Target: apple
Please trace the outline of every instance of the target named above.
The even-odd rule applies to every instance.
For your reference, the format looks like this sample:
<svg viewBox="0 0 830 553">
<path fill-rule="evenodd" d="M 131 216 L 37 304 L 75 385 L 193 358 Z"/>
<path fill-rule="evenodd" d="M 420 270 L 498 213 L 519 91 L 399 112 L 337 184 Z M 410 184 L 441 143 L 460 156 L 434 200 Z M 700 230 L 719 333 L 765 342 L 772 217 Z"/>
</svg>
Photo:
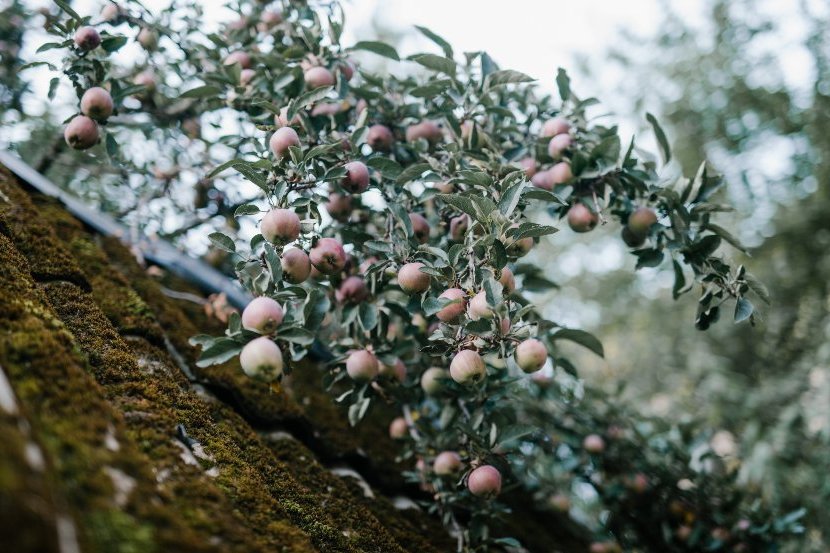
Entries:
<svg viewBox="0 0 830 553">
<path fill-rule="evenodd" d="M 292 127 L 285 126 L 276 130 L 270 139 L 269 144 L 271 151 L 278 160 L 282 158 L 288 151 L 289 147 L 300 147 L 300 141 L 297 133 Z"/>
<path fill-rule="evenodd" d="M 433 462 L 433 472 L 440 476 L 449 476 L 457 473 L 462 466 L 462 461 L 460 455 L 454 451 L 443 451 L 438 454 Z"/>
<path fill-rule="evenodd" d="M 239 82 L 241 86 L 245 86 L 249 85 L 256 75 L 256 71 L 252 69 L 242 69 L 240 73 L 240 77 Z"/>
<path fill-rule="evenodd" d="M 279 303 L 268 297 L 261 296 L 254 299 L 247 305 L 243 311 L 241 318 L 241 324 L 245 329 L 262 334 L 268 334 L 274 331 L 282 322 L 284 315 L 283 310 Z"/>
<path fill-rule="evenodd" d="M 228 65 L 239 64 L 242 69 L 247 69 L 251 68 L 252 64 L 252 60 L 249 54 L 243 51 L 234 51 L 225 58 L 223 62 L 224 65 Z"/>
<path fill-rule="evenodd" d="M 304 74 L 304 81 L 311 89 L 327 86 L 331 86 L 335 84 L 335 78 L 332 72 L 325 67 L 315 66 L 306 70 Z"/>
<path fill-rule="evenodd" d="M 463 241 L 467 230 L 469 227 L 469 218 L 466 214 L 454 217 L 450 221 L 450 239 L 457 242 Z"/>
<path fill-rule="evenodd" d="M 406 142 L 414 142 L 420 139 L 424 139 L 431 144 L 434 144 L 441 141 L 443 137 L 443 131 L 439 125 L 431 121 L 424 121 L 407 127 L 405 133 Z"/>
<path fill-rule="evenodd" d="M 158 44 L 158 37 L 156 33 L 151 29 L 144 27 L 140 31 L 137 37 L 137 40 L 144 49 L 148 51 L 153 51 L 157 48 Z"/>
<path fill-rule="evenodd" d="M 553 165 L 549 170 L 551 180 L 554 186 L 555 185 L 563 184 L 573 179 L 573 175 L 570 164 L 567 162 L 563 161 Z"/>
<path fill-rule="evenodd" d="M 537 339 L 528 339 L 521 342 L 516 348 L 514 356 L 517 365 L 526 373 L 536 372 L 544 366 L 548 357 L 548 353 L 547 349 L 543 343 Z"/>
<path fill-rule="evenodd" d="M 501 269 L 501 272 L 498 281 L 502 285 L 504 294 L 508 295 L 514 292 L 516 288 L 515 276 L 511 269 L 506 266 Z"/>
<path fill-rule="evenodd" d="M 282 278 L 287 282 L 294 284 L 298 284 L 303 282 L 308 279 L 311 271 L 311 264 L 308 255 L 303 250 L 296 248 L 289 248 L 284 251 L 281 258 Z"/>
<path fill-rule="evenodd" d="M 453 380 L 460 384 L 466 384 L 480 382 L 486 375 L 486 369 L 484 361 L 478 352 L 471 350 L 463 350 L 455 354 L 450 365 L 450 375 Z"/>
<path fill-rule="evenodd" d="M 347 260 L 345 252 L 341 243 L 337 240 L 333 238 L 321 238 L 311 250 L 309 256 L 312 265 L 323 274 L 332 274 L 341 271 L 345 266 Z"/>
<path fill-rule="evenodd" d="M 430 226 L 426 218 L 419 214 L 415 213 L 410 213 L 409 216 L 414 235 L 417 241 L 422 244 L 426 243 L 429 239 L 430 230 Z"/>
<path fill-rule="evenodd" d="M 352 211 L 352 203 L 351 196 L 337 193 L 331 193 L 328 200 L 325 204 L 326 210 L 332 218 L 341 222 L 347 220 Z"/>
<path fill-rule="evenodd" d="M 90 148 L 98 142 L 99 138 L 99 129 L 97 123 L 92 119 L 84 115 L 80 115 L 73 118 L 67 125 L 64 131 L 64 136 L 66 143 L 74 149 L 81 150 Z"/>
<path fill-rule="evenodd" d="M 400 440 L 406 438 L 408 434 L 408 425 L 406 421 L 403 417 L 398 417 L 393 419 L 389 427 L 389 434 L 392 439 Z"/>
<path fill-rule="evenodd" d="M 441 299 L 451 300 L 454 302 L 444 307 L 436 313 L 437 318 L 443 322 L 450 322 L 456 320 L 459 316 L 465 312 L 467 304 L 466 293 L 462 290 L 458 288 L 451 288 L 444 291 L 439 297 Z"/>
<path fill-rule="evenodd" d="M 493 310 L 487 302 L 486 293 L 483 289 L 470 299 L 468 312 L 471 319 L 474 320 L 478 320 L 483 318 L 488 319 L 493 318 L 495 314 Z"/>
<path fill-rule="evenodd" d="M 600 436 L 596 434 L 590 434 L 584 438 L 583 443 L 583 448 L 589 453 L 594 454 L 598 454 L 602 453 L 605 449 L 605 443 L 604 439 Z"/>
<path fill-rule="evenodd" d="M 565 513 L 570 510 L 571 504 L 570 498 L 566 495 L 562 493 L 557 493 L 550 497 L 548 501 L 551 507 L 555 510 L 559 512 Z"/>
<path fill-rule="evenodd" d="M 90 51 L 98 47 L 101 43 L 101 36 L 95 28 L 90 26 L 85 26 L 78 29 L 75 33 L 73 38 L 76 46 L 81 50 L 86 51 Z"/>
<path fill-rule="evenodd" d="M 389 365 L 384 363 L 380 363 L 379 370 L 380 375 L 388 378 L 392 378 L 402 382 L 406 379 L 407 370 L 405 365 L 402 360 L 398 358 L 393 364 Z"/>
<path fill-rule="evenodd" d="M 564 134 L 569 132 L 571 125 L 564 117 L 556 117 L 544 122 L 540 135 L 543 137 L 552 137 L 556 135 Z"/>
<path fill-rule="evenodd" d="M 582 203 L 576 203 L 567 211 L 567 221 L 570 227 L 574 232 L 581 233 L 589 232 L 595 228 L 599 220 L 598 215 L 592 211 Z"/>
<path fill-rule="evenodd" d="M 547 170 L 539 171 L 531 178 L 531 182 L 535 187 L 550 191 L 553 189 L 554 183 L 553 175 L 550 169 Z"/>
<path fill-rule="evenodd" d="M 346 370 L 349 377 L 356 381 L 361 382 L 369 381 L 373 379 L 378 375 L 379 369 L 379 364 L 377 359 L 374 354 L 367 350 L 363 349 L 354 351 L 347 356 L 346 365 Z"/>
<path fill-rule="evenodd" d="M 473 495 L 489 499 L 499 494 L 501 490 L 502 480 L 501 474 L 496 468 L 491 465 L 482 465 L 471 472 L 468 477 L 467 482 L 467 486 L 469 490 Z"/>
<path fill-rule="evenodd" d="M 260 223 L 260 231 L 264 238 L 272 243 L 279 244 L 284 244 L 296 240 L 299 236 L 301 229 L 301 223 L 299 217 L 290 209 L 275 208 L 267 212 Z"/>
<path fill-rule="evenodd" d="M 346 174 L 341 181 L 341 186 L 346 190 L 352 193 L 362 193 L 368 188 L 370 178 L 368 169 L 366 165 L 359 161 L 353 161 L 345 165 Z"/>
<path fill-rule="evenodd" d="M 557 134 L 551 139 L 548 145 L 548 154 L 555 159 L 559 159 L 565 151 L 569 149 L 572 146 L 573 142 L 571 135 L 567 134 Z"/>
<path fill-rule="evenodd" d="M 402 266 L 398 272 L 397 276 L 399 285 L 404 292 L 408 294 L 419 293 L 423 292 L 430 287 L 431 276 L 419 270 L 426 265 L 419 262 L 412 262 Z"/>
<path fill-rule="evenodd" d="M 535 160 L 531 157 L 525 157 L 518 162 L 520 167 L 525 171 L 527 178 L 532 178 L 537 172 L 537 165 Z"/>
<path fill-rule="evenodd" d="M 369 295 L 369 291 L 363 279 L 358 276 L 348 276 L 341 284 L 335 293 L 336 300 L 340 303 L 346 303 L 357 304 L 366 300 Z"/>
<path fill-rule="evenodd" d="M 366 140 L 373 150 L 378 151 L 390 151 L 394 143 L 394 137 L 390 129 L 384 125 L 376 124 L 369 127 L 366 136 Z"/>
<path fill-rule="evenodd" d="M 430 367 L 422 375 L 420 383 L 422 388 L 427 395 L 436 395 L 444 389 L 444 383 L 450 376 L 447 370 L 437 367 Z"/>
<path fill-rule="evenodd" d="M 244 346 L 240 354 L 240 364 L 244 373 L 250 377 L 269 382 L 278 379 L 283 373 L 283 359 L 282 354 L 278 346 L 268 336 L 262 336 L 251 341 Z"/>
<path fill-rule="evenodd" d="M 657 215 L 653 209 L 645 207 L 639 207 L 632 212 L 628 219 L 627 227 L 631 233 L 635 236 L 643 238 L 647 236 L 651 228 L 657 221 Z"/>
</svg>

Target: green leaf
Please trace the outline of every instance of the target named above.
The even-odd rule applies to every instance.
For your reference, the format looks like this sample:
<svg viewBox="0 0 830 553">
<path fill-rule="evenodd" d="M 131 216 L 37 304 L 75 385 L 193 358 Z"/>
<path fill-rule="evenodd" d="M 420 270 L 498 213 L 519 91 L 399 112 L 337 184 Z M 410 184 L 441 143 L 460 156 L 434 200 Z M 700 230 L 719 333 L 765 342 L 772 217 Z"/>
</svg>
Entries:
<svg viewBox="0 0 830 553">
<path fill-rule="evenodd" d="M 595 336 L 583 330 L 565 328 L 561 328 L 550 335 L 553 340 L 565 339 L 576 343 L 585 347 L 600 357 L 604 357 L 604 352 L 602 344 Z"/>
<path fill-rule="evenodd" d="M 740 251 L 744 253 L 748 253 L 746 249 L 740 242 L 740 241 L 725 229 L 717 225 L 709 223 L 705 227 L 717 234 L 727 242 Z"/>
<path fill-rule="evenodd" d="M 81 23 L 82 19 L 77 12 L 72 9 L 64 0 L 54 0 L 55 4 L 64 11 L 71 17 L 77 21 Z"/>
<path fill-rule="evenodd" d="M 215 232 L 208 235 L 209 239 L 214 246 L 222 250 L 232 253 L 236 251 L 234 242 L 231 238 L 224 234 L 220 232 Z"/>
<path fill-rule="evenodd" d="M 53 100 L 60 82 L 59 78 L 53 77 L 50 81 L 49 89 L 47 94 L 49 99 Z"/>
<path fill-rule="evenodd" d="M 686 282 L 682 267 L 678 261 L 673 259 L 673 265 L 675 278 L 673 287 L 672 291 L 673 299 L 677 299 L 683 292 Z"/>
<path fill-rule="evenodd" d="M 236 164 L 241 163 L 247 163 L 242 159 L 237 158 L 227 161 L 216 167 L 207 174 L 207 178 L 212 178 L 227 169 L 232 167 Z"/>
<path fill-rule="evenodd" d="M 521 72 L 513 70 L 499 70 L 487 76 L 485 88 L 489 89 L 508 84 L 532 82 L 536 80 Z"/>
<path fill-rule="evenodd" d="M 216 97 L 223 91 L 219 87 L 212 85 L 204 85 L 189 90 L 181 94 L 179 98 L 193 98 Z"/>
<path fill-rule="evenodd" d="M 555 203 L 562 205 L 567 205 L 567 202 L 554 193 L 534 186 L 535 187 L 530 187 L 525 190 L 523 196 L 529 199 L 535 199 Z"/>
<path fill-rule="evenodd" d="M 408 59 L 417 63 L 427 68 L 435 71 L 444 73 L 454 78 L 456 74 L 457 65 L 452 59 L 434 54 L 423 53 L 425 54 L 416 54 L 409 57 Z"/>
<path fill-rule="evenodd" d="M 364 331 L 369 332 L 377 326 L 378 320 L 378 312 L 377 308 L 373 303 L 365 302 L 360 304 L 358 315 L 359 322 Z"/>
<path fill-rule="evenodd" d="M 333 86 L 323 86 L 304 93 L 291 102 L 287 111 L 287 119 L 290 121 L 301 109 L 318 101 L 326 97 L 333 90 Z"/>
<path fill-rule="evenodd" d="M 71 41 L 65 41 L 67 42 L 59 43 L 54 42 L 50 43 L 45 43 L 40 46 L 36 51 L 36 53 L 39 53 L 53 49 L 66 47 Z"/>
<path fill-rule="evenodd" d="M 238 355 L 242 348 L 242 344 L 232 339 L 226 338 L 218 338 L 206 349 L 202 351 L 196 365 L 201 368 L 226 362 Z"/>
<path fill-rule="evenodd" d="M 397 184 L 402 185 L 418 178 L 425 172 L 431 169 L 431 166 L 427 163 L 416 163 L 411 165 L 402 171 L 396 180 Z"/>
<path fill-rule="evenodd" d="M 738 298 L 736 304 L 734 316 L 734 322 L 739 323 L 751 317 L 754 311 L 754 307 L 752 303 L 748 300 L 744 298 Z"/>
<path fill-rule="evenodd" d="M 362 50 L 369 51 L 382 56 L 392 59 L 396 61 L 400 61 L 400 58 L 395 48 L 388 44 L 378 41 L 359 41 L 349 49 L 352 50 Z"/>
<path fill-rule="evenodd" d="M 657 140 L 660 147 L 663 161 L 664 164 L 668 163 L 671 159 L 671 152 L 668 140 L 665 133 L 656 118 L 651 113 L 647 113 L 646 117 L 648 121 L 652 126 Z"/>
<path fill-rule="evenodd" d="M 314 333 L 310 330 L 296 326 L 291 327 L 280 327 L 276 334 L 276 337 L 283 340 L 302 345 L 311 345 L 314 341 Z"/>
<path fill-rule="evenodd" d="M 102 37 L 101 46 L 106 52 L 110 53 L 114 52 L 118 50 L 125 45 L 128 41 L 127 37 L 119 35 L 106 35 Z"/>
<path fill-rule="evenodd" d="M 366 165 L 380 172 L 385 178 L 395 178 L 399 176 L 403 170 L 400 164 L 393 160 L 385 157 L 374 157 L 366 160 Z"/>
<path fill-rule="evenodd" d="M 552 226 L 536 224 L 536 223 L 525 222 L 520 224 L 518 228 L 513 231 L 511 235 L 516 241 L 525 238 L 529 238 L 540 237 L 558 232 L 557 228 Z"/>
<path fill-rule="evenodd" d="M 560 97 L 563 101 L 567 101 L 569 98 L 571 93 L 570 88 L 570 80 L 565 69 L 559 68 L 557 72 L 556 81 Z"/>
<path fill-rule="evenodd" d="M 436 197 L 445 203 L 473 217 L 477 217 L 477 210 L 470 197 L 466 196 L 451 194 L 437 194 Z"/>
<path fill-rule="evenodd" d="M 234 213 L 234 217 L 238 217 L 246 215 L 252 215 L 260 213 L 261 211 L 259 207 L 253 204 L 243 204 L 236 208 Z"/>
<path fill-rule="evenodd" d="M 105 142 L 107 154 L 111 157 L 115 157 L 118 152 L 118 145 L 112 133 L 108 132 L 106 136 Z"/>
<path fill-rule="evenodd" d="M 524 190 L 529 184 L 523 180 L 511 186 L 503 192 L 498 205 L 500 212 L 507 217 L 511 215 L 518 205 Z"/>
<path fill-rule="evenodd" d="M 416 29 L 417 29 L 429 39 L 439 46 L 443 50 L 444 54 L 447 58 L 453 58 L 453 50 L 450 44 L 444 39 L 426 27 L 415 25 Z"/>
</svg>

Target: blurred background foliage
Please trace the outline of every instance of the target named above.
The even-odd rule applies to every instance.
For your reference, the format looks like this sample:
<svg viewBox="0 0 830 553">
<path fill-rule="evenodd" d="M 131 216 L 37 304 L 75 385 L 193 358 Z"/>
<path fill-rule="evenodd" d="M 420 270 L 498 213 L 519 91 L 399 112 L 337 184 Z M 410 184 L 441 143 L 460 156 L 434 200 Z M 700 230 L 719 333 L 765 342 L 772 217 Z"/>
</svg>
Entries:
<svg viewBox="0 0 830 553">
<path fill-rule="evenodd" d="M 806 0 L 790 2 L 803 32 L 783 43 L 777 20 L 753 8 L 754 0 L 706 0 L 706 33 L 682 17 L 676 9 L 682 0 L 663 0 L 660 29 L 654 36 L 634 36 L 621 29 L 614 48 L 601 59 L 585 59 L 580 80 L 588 82 L 612 66 L 620 75 L 617 90 L 587 90 L 603 98 L 616 93 L 615 115 L 643 117 L 645 106 L 657 115 L 673 143 L 675 157 L 688 175 L 706 157 L 727 177 L 729 201 L 739 207 L 720 220 L 751 248 L 741 262 L 768 286 L 771 303 L 757 326 L 720 324 L 705 332 L 688 332 L 695 315 L 693 301 L 671 302 L 671 274 L 647 268 L 634 274 L 632 256 L 625 255 L 618 228 L 601 228 L 589 238 L 576 237 L 566 228 L 533 254 L 534 260 L 549 259 L 549 275 L 560 287 L 535 301 L 546 304 L 550 317 L 588 329 L 603 340 L 608 362 L 576 348 L 572 353 L 589 387 L 599 388 L 644 413 L 678 423 L 700 422 L 713 429 L 709 441 L 726 468 L 739 470 L 740 480 L 761 492 L 771 505 L 783 511 L 806 506 L 807 544 L 796 546 L 798 551 L 823 551 L 828 540 L 830 488 L 830 305 L 830 151 L 830 15 Z M 29 17 L 19 0 L 11 0 L 0 8 L 0 122 L 7 131 L 27 117 L 20 106 L 27 87 L 19 72 L 23 19 Z M 51 178 L 67 186 L 79 177 L 59 169 L 78 165 L 75 153 L 44 154 L 43 143 L 53 143 L 60 121 L 50 121 L 48 113 L 32 119 L 23 137 L 18 124 L 5 138 L 32 164 L 49 171 Z M 809 85 L 787 79 L 785 51 L 797 53 L 810 69 Z M 393 44 L 401 38 L 377 27 L 374 34 Z"/>
</svg>

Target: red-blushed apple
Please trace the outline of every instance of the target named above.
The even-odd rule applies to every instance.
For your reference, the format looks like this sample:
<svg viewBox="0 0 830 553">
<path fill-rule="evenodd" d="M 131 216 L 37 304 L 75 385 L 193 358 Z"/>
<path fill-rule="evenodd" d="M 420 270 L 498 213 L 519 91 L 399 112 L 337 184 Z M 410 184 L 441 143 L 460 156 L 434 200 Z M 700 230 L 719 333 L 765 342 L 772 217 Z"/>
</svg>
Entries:
<svg viewBox="0 0 830 553">
<path fill-rule="evenodd" d="M 90 148 L 98 142 L 99 138 L 99 129 L 97 123 L 92 119 L 84 115 L 80 115 L 73 118 L 67 125 L 64 131 L 64 137 L 67 144 L 74 149 L 81 150 Z"/>
<path fill-rule="evenodd" d="M 487 499 L 495 497 L 500 493 L 502 484 L 502 477 L 500 471 L 491 465 L 481 465 L 468 474 L 467 487 L 472 494 L 478 497 L 482 497 Z"/>
<path fill-rule="evenodd" d="M 300 147 L 300 140 L 296 131 L 287 125 L 276 130 L 270 139 L 269 144 L 271 151 L 278 160 L 282 158 L 288 151 L 289 147 Z"/>
<path fill-rule="evenodd" d="M 605 449 L 605 443 L 604 439 L 600 436 L 596 434 L 590 434 L 584 438 L 583 443 L 583 448 L 589 453 L 594 454 L 598 454 L 602 453 Z"/>
<path fill-rule="evenodd" d="M 499 328 L 502 335 L 506 335 L 509 334 L 511 327 L 511 322 L 509 317 L 505 317 L 500 320 Z"/>
<path fill-rule="evenodd" d="M 502 285 L 503 289 L 503 294 L 508 295 L 515 291 L 516 287 L 516 283 L 514 274 L 509 267 L 506 266 L 501 269 L 501 272 L 498 281 Z"/>
<path fill-rule="evenodd" d="M 268 336 L 262 336 L 251 341 L 244 346 L 240 354 L 240 364 L 245 374 L 250 377 L 269 382 L 273 381 L 280 377 L 283 373 L 283 356 L 278 346 Z"/>
<path fill-rule="evenodd" d="M 81 99 L 80 105 L 81 111 L 84 115 L 96 120 L 105 120 L 113 113 L 114 107 L 113 100 L 110 94 L 106 89 L 99 87 L 92 87 L 85 91 Z"/>
<path fill-rule="evenodd" d="M 253 299 L 244 309 L 241 318 L 241 324 L 245 329 L 262 334 L 268 334 L 274 331 L 282 322 L 284 315 L 283 309 L 278 302 L 268 297 L 261 296 Z"/>
<path fill-rule="evenodd" d="M 345 251 L 341 243 L 337 240 L 333 238 L 321 238 L 311 250 L 309 256 L 312 265 L 323 274 L 332 274 L 341 271 L 345 266 L 347 259 Z"/>
<path fill-rule="evenodd" d="M 344 110 L 345 103 L 339 102 L 321 102 L 314 106 L 311 112 L 311 116 L 332 116 Z M 346 146 L 345 150 L 349 150 Z"/>
<path fill-rule="evenodd" d="M 288 107 L 281 107 L 279 114 L 274 115 L 275 126 L 280 127 L 293 126 L 300 125 L 301 121 L 300 115 L 296 112 L 289 122 L 288 117 Z"/>
<path fill-rule="evenodd" d="M 632 491 L 637 494 L 643 494 L 649 489 L 649 481 L 647 476 L 643 472 L 639 472 L 631 476 L 626 477 L 624 481 L 625 485 Z"/>
<path fill-rule="evenodd" d="M 304 72 L 304 80 L 308 87 L 312 89 L 327 86 L 331 86 L 335 84 L 335 78 L 332 72 L 324 67 L 316 66 L 310 68 Z"/>
<path fill-rule="evenodd" d="M 350 193 L 362 193 L 368 188 L 370 178 L 368 169 L 366 165 L 359 161 L 353 161 L 348 163 L 344 166 L 346 173 L 341 182 L 341 186 Z"/>
<path fill-rule="evenodd" d="M 493 318 L 495 314 L 491 306 L 488 304 L 485 291 L 481 289 L 469 302 L 468 314 L 472 320 L 487 319 Z"/>
<path fill-rule="evenodd" d="M 123 12 L 117 3 L 112 2 L 108 2 L 102 9 L 100 13 L 100 17 L 102 21 L 107 22 L 113 22 L 120 18 L 123 14 Z"/>
<path fill-rule="evenodd" d="M 98 47 L 101 43 L 101 36 L 95 28 L 90 26 L 85 26 L 78 29 L 75 33 L 73 38 L 76 46 L 81 50 L 86 51 L 90 51 Z"/>
<path fill-rule="evenodd" d="M 261 32 L 265 32 L 280 24 L 283 20 L 283 16 L 281 12 L 276 10 L 267 10 L 262 12 L 257 28 Z"/>
<path fill-rule="evenodd" d="M 386 152 L 391 150 L 395 140 L 391 130 L 384 125 L 376 124 L 369 127 L 366 136 L 366 142 L 370 145 L 373 150 Z"/>
<path fill-rule="evenodd" d="M 393 419 L 389 427 L 389 434 L 392 439 L 399 440 L 406 438 L 408 434 L 408 425 L 404 417 L 398 417 Z"/>
<path fill-rule="evenodd" d="M 429 239 L 430 230 L 430 226 L 426 218 L 417 213 L 410 213 L 409 216 L 414 235 L 417 241 L 422 244 L 426 243 Z"/>
<path fill-rule="evenodd" d="M 284 280 L 292 284 L 298 284 L 307 280 L 311 271 L 311 264 L 308 256 L 305 251 L 297 248 L 289 248 L 284 251 L 281 259 L 282 275 Z"/>
<path fill-rule="evenodd" d="M 573 142 L 571 135 L 567 134 L 556 134 L 550 141 L 548 145 L 548 154 L 555 159 L 559 159 L 565 151 L 569 149 L 572 146 Z"/>
<path fill-rule="evenodd" d="M 562 493 L 557 493 L 549 498 L 548 503 L 554 510 L 562 513 L 566 513 L 570 510 L 571 504 L 570 498 L 566 495 Z"/>
<path fill-rule="evenodd" d="M 486 375 L 486 369 L 484 361 L 478 352 L 471 350 L 463 350 L 455 354 L 450 364 L 450 375 L 453 380 L 460 384 L 465 384 L 476 383 L 482 380 Z"/>
<path fill-rule="evenodd" d="M 444 291 L 438 298 L 442 299 L 454 301 L 444 307 L 436 313 L 436 317 L 443 322 L 450 322 L 455 320 L 465 312 L 467 306 L 466 293 L 462 290 L 458 288 L 451 288 Z"/>
<path fill-rule="evenodd" d="M 247 69 L 251 68 L 252 64 L 252 60 L 251 56 L 247 53 L 243 51 L 235 51 L 226 56 L 223 62 L 224 65 L 228 65 L 239 64 L 242 69 Z"/>
<path fill-rule="evenodd" d="M 657 221 L 657 215 L 653 209 L 645 207 L 639 207 L 632 212 L 628 219 L 627 227 L 632 234 L 638 237 L 643 237 L 647 236 L 651 228 Z"/>
<path fill-rule="evenodd" d="M 264 238 L 270 242 L 276 244 L 284 244 L 296 240 L 299 236 L 301 229 L 301 223 L 299 218 L 292 210 L 288 209 L 276 208 L 268 211 L 263 218 L 260 224 L 260 231 Z"/>
<path fill-rule="evenodd" d="M 441 141 L 443 137 L 443 132 L 440 126 L 434 122 L 430 121 L 424 121 L 407 127 L 405 134 L 406 142 L 413 142 L 420 139 L 424 139 L 431 144 L 434 144 Z"/>
<path fill-rule="evenodd" d="M 363 349 L 351 352 L 348 356 L 346 362 L 346 369 L 347 373 L 351 379 L 360 382 L 364 382 L 372 380 L 378 375 L 379 369 L 379 363 L 374 354 L 367 350 Z"/>
<path fill-rule="evenodd" d="M 466 214 L 454 217 L 450 221 L 450 239 L 457 242 L 463 241 L 466 233 L 469 227 L 469 218 Z"/>
<path fill-rule="evenodd" d="M 444 384 L 450 376 L 448 370 L 437 367 L 430 367 L 422 375 L 420 383 L 423 390 L 427 395 L 436 395 L 444 390 Z"/>
<path fill-rule="evenodd" d="M 352 201 L 351 196 L 337 193 L 331 193 L 329 196 L 328 201 L 324 204 L 327 212 L 334 219 L 342 222 L 347 220 L 352 211 Z"/>
<path fill-rule="evenodd" d="M 456 474 L 462 468 L 462 461 L 460 455 L 454 451 L 443 451 L 437 455 L 433 462 L 433 471 L 436 475 L 443 476 L 450 476 Z"/>
<path fill-rule="evenodd" d="M 336 300 L 340 303 L 358 304 L 366 300 L 369 295 L 369 291 L 363 279 L 358 276 L 348 276 L 341 284 L 335 292 Z"/>
<path fill-rule="evenodd" d="M 407 370 L 405 365 L 402 360 L 398 358 L 393 364 L 380 363 L 379 370 L 379 375 L 402 382 L 406 379 Z"/>
<path fill-rule="evenodd" d="M 137 37 L 137 40 L 144 49 L 148 51 L 153 51 L 157 48 L 158 44 L 158 37 L 156 33 L 151 29 L 144 27 L 140 31 Z"/>
<path fill-rule="evenodd" d="M 521 257 L 527 254 L 532 248 L 534 244 L 532 237 L 524 237 L 517 240 L 514 238 L 505 236 L 502 241 L 505 243 L 508 255 L 515 257 Z M 514 225 L 510 228 L 516 228 L 517 225 Z"/>
<path fill-rule="evenodd" d="M 540 340 L 532 338 L 522 341 L 516 348 L 514 357 L 518 366 L 526 373 L 532 373 L 537 371 L 543 367 L 547 360 L 548 356 L 547 348 Z"/>
<path fill-rule="evenodd" d="M 581 233 L 589 232 L 595 228 L 599 220 L 598 215 L 582 203 L 576 203 L 567 211 L 567 221 L 570 227 L 574 232 Z"/>
<path fill-rule="evenodd" d="M 242 69 L 240 72 L 239 82 L 241 86 L 245 86 L 249 85 L 256 75 L 256 71 L 252 69 Z"/>
<path fill-rule="evenodd" d="M 554 185 L 553 176 L 550 170 L 539 171 L 531 178 L 531 182 L 535 187 L 540 188 L 546 190 L 552 190 Z"/>
<path fill-rule="evenodd" d="M 565 161 L 554 164 L 549 170 L 553 185 L 563 184 L 569 181 L 574 177 L 569 163 Z"/>
<path fill-rule="evenodd" d="M 421 293 L 428 289 L 431 281 L 431 276 L 419 270 L 426 265 L 419 262 L 414 262 L 403 265 L 400 269 L 397 276 L 398 283 L 402 290 L 408 294 Z"/>
<path fill-rule="evenodd" d="M 143 86 L 147 92 L 152 92 L 156 89 L 157 83 L 155 75 L 150 70 L 146 70 L 137 74 L 133 79 L 133 83 L 137 85 Z"/>
<path fill-rule="evenodd" d="M 543 137 L 551 137 L 562 134 L 568 133 L 571 127 L 570 123 L 564 117 L 556 117 L 544 122 L 540 135 Z"/>
<path fill-rule="evenodd" d="M 529 157 L 525 157 L 518 162 L 520 167 L 523 169 L 527 178 L 532 178 L 537 172 L 537 166 L 536 162 L 533 158 Z"/>
<path fill-rule="evenodd" d="M 337 70 L 341 73 L 343 77 L 346 81 L 350 81 L 354 77 L 355 68 L 354 64 L 349 60 L 341 60 L 337 65 Z"/>
</svg>

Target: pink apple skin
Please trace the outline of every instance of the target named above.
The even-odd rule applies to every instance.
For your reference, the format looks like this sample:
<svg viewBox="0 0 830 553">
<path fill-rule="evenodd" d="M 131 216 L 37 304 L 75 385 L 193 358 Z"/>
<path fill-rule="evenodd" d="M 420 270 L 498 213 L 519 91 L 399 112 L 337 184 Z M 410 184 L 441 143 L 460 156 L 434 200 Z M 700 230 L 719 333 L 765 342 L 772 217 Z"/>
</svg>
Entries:
<svg viewBox="0 0 830 553">
<path fill-rule="evenodd" d="M 267 334 L 274 331 L 282 322 L 284 315 L 282 307 L 274 299 L 262 296 L 254 299 L 244 308 L 241 318 L 243 328 L 262 334 Z"/>
<path fill-rule="evenodd" d="M 502 480 L 501 474 L 496 468 L 491 465 L 483 465 L 473 470 L 469 475 L 467 483 L 468 488 L 473 495 L 489 499 L 499 494 L 501 490 Z"/>
<path fill-rule="evenodd" d="M 458 288 L 451 288 L 442 293 L 438 298 L 452 300 L 460 300 L 446 306 L 436 313 L 436 317 L 443 322 L 450 322 L 455 320 L 465 312 L 467 306 L 466 293 L 462 290 Z"/>
<path fill-rule="evenodd" d="M 343 270 L 345 266 L 347 259 L 344 248 L 337 239 L 330 238 L 321 238 L 311 250 L 309 256 L 312 265 L 323 274 L 332 274 Z"/>
<path fill-rule="evenodd" d="M 264 238 L 272 243 L 279 244 L 284 244 L 296 240 L 299 236 L 301 229 L 301 223 L 299 218 L 294 212 L 289 209 L 278 209 L 269 210 L 260 222 L 260 231 Z"/>
<path fill-rule="evenodd" d="M 92 119 L 86 116 L 82 115 L 74 118 L 67 124 L 64 133 L 64 137 L 67 144 L 73 148 L 79 150 L 89 149 L 99 141 L 99 129 L 97 123 Z"/>
<path fill-rule="evenodd" d="M 423 292 L 429 288 L 431 280 L 431 276 L 419 270 L 425 264 L 418 262 L 408 263 L 402 266 L 398 273 L 398 283 L 402 290 L 408 294 L 419 293 Z"/>
</svg>

